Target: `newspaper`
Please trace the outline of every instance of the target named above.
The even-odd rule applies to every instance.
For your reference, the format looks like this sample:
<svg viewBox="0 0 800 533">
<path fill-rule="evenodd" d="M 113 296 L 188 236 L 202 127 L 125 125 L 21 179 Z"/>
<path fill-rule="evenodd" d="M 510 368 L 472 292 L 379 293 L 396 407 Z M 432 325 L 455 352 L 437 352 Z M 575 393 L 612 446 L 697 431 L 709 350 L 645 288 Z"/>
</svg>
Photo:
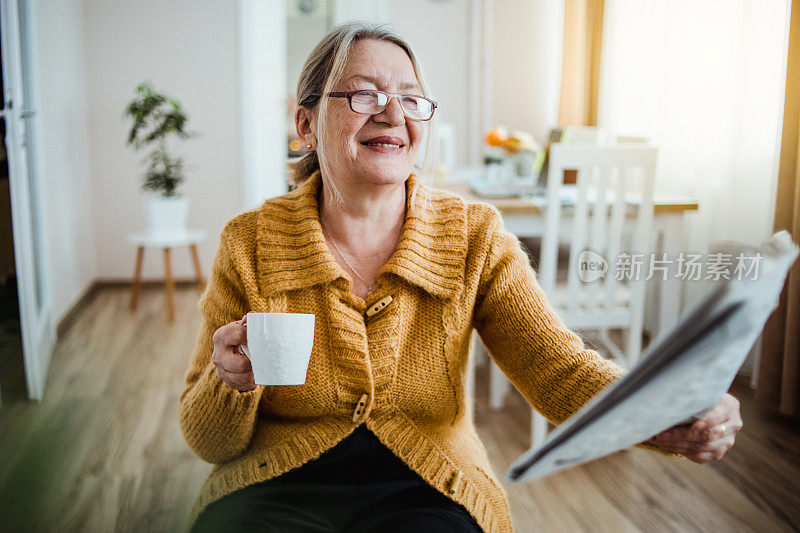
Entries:
<svg viewBox="0 0 800 533">
<path fill-rule="evenodd" d="M 605 456 L 649 439 L 654 435 L 677 424 L 689 423 L 716 405 L 726 393 L 768 318 L 777 305 L 787 272 L 798 254 L 798 249 L 787 232 L 783 231 L 776 234 L 759 249 L 726 243 L 719 251 L 734 254 L 760 254 L 759 274 L 750 279 L 722 279 L 713 281 L 710 292 L 686 312 L 675 326 L 657 337 L 642 355 L 638 364 L 595 396 L 570 418 L 554 429 L 540 446 L 530 449 L 513 462 L 505 472 L 504 479 L 510 482 L 528 481 Z"/>
</svg>

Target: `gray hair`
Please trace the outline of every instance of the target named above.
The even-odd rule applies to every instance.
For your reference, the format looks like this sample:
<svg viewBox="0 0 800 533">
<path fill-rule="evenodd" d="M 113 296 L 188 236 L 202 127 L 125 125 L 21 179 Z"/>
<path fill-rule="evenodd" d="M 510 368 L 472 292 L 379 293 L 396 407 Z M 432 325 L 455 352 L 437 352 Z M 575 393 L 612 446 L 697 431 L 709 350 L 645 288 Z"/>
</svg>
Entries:
<svg viewBox="0 0 800 533">
<path fill-rule="evenodd" d="M 320 106 L 317 117 L 318 125 L 318 138 L 325 138 L 329 100 L 327 93 L 331 91 L 343 74 L 350 50 L 355 42 L 364 39 L 371 39 L 393 43 L 403 49 L 410 59 L 423 96 L 433 99 L 424 79 L 421 66 L 407 41 L 398 34 L 390 25 L 354 20 L 337 25 L 326 34 L 310 53 L 304 64 L 299 77 L 297 91 L 297 105 L 310 109 Z M 329 179 L 336 199 L 341 202 L 342 196 L 332 176 L 326 156 L 324 147 L 321 142 L 315 150 L 289 161 L 292 182 L 295 186 L 303 182 L 318 169 Z M 429 181 L 436 164 L 438 148 L 437 135 L 437 119 L 435 115 L 427 124 L 426 140 L 421 164 L 415 164 L 415 173 L 421 182 Z M 412 207 L 417 194 L 414 190 L 411 201 Z"/>
</svg>

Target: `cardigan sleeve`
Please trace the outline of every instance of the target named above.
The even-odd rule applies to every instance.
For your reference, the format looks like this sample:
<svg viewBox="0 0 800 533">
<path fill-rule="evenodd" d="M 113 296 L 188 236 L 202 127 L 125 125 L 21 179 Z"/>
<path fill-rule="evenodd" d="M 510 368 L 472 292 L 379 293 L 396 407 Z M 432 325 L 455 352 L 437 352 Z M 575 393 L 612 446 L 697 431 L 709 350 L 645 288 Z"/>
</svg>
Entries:
<svg viewBox="0 0 800 533">
<path fill-rule="evenodd" d="M 558 425 L 571 416 L 592 397 L 626 372 L 624 368 L 585 346 L 580 336 L 568 328 L 548 301 L 538 282 L 528 257 L 516 236 L 505 229 L 500 214 L 493 209 L 493 220 L 488 234 L 489 242 L 488 251 L 480 277 L 473 324 L 492 358 L 526 400 L 532 406 L 551 422 Z M 683 457 L 679 454 L 669 452 L 644 441 L 636 446 L 657 451 L 665 455 Z"/>
<path fill-rule="evenodd" d="M 213 263 L 209 280 L 199 303 L 202 318 L 200 330 L 186 379 L 186 383 L 179 400 L 179 421 L 185 440 L 200 458 L 209 463 L 221 463 L 240 455 L 248 446 L 254 433 L 259 402 L 264 387 L 260 385 L 249 391 L 241 392 L 230 387 L 217 376 L 215 366 L 210 360 L 214 349 L 212 338 L 214 333 L 219 327 L 242 318 L 249 308 L 240 278 L 232 261 L 227 241 L 227 227 L 221 234 L 218 249 Z"/>
</svg>

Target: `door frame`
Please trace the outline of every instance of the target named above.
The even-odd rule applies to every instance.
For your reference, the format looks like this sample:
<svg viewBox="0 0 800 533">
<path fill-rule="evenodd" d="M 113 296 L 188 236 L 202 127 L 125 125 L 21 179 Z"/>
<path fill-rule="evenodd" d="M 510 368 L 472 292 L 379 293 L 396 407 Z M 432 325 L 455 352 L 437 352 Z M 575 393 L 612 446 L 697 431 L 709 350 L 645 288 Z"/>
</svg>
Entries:
<svg viewBox="0 0 800 533">
<path fill-rule="evenodd" d="M 46 251 L 39 255 L 40 305 L 37 309 L 36 292 L 37 268 L 35 250 L 36 245 L 32 221 L 34 216 L 40 230 L 41 250 L 48 251 L 46 210 L 39 172 L 42 168 L 40 151 L 41 137 L 38 126 L 39 97 L 36 88 L 37 72 L 34 27 L 35 15 L 33 2 L 26 2 L 27 18 L 21 20 L 17 0 L 0 0 L 2 11 L 2 41 L 4 92 L 7 100 L 1 113 L 6 123 L 6 145 L 8 156 L 12 221 L 24 364 L 29 399 L 42 400 L 46 376 L 56 339 L 49 276 L 49 268 Z M 23 102 L 22 61 L 27 61 L 31 102 Z M 22 36 L 23 31 L 28 44 L 27 57 L 23 57 Z M 38 213 L 33 209 L 34 194 Z M 26 150 L 30 150 L 30 159 Z"/>
</svg>

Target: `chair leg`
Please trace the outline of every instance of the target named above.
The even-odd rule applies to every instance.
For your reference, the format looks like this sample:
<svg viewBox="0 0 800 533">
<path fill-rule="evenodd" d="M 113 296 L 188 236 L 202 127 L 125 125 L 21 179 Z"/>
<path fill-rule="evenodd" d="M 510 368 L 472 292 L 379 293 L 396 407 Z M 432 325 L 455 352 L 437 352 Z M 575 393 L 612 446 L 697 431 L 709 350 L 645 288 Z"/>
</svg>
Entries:
<svg viewBox="0 0 800 533">
<path fill-rule="evenodd" d="M 473 329 L 472 334 L 471 349 L 468 357 L 466 383 L 466 398 L 471 402 L 472 410 L 471 414 L 474 422 L 475 414 L 475 401 L 476 397 L 475 390 L 475 376 L 476 358 L 479 350 L 477 333 Z"/>
<path fill-rule="evenodd" d="M 614 362 L 626 368 L 629 368 L 629 358 L 626 353 L 624 353 L 610 337 L 608 328 L 604 328 L 599 331 L 599 338 L 602 344 L 611 355 Z"/>
<path fill-rule="evenodd" d="M 204 288 L 205 282 L 202 273 L 201 265 L 197 248 L 197 244 L 191 244 L 190 247 L 194 268 L 195 273 L 195 277 L 198 288 L 202 291 Z"/>
<path fill-rule="evenodd" d="M 135 312 L 137 305 L 138 294 L 141 281 L 141 273 L 145 248 L 144 246 L 138 246 L 137 250 L 137 254 L 130 302 L 130 310 Z"/>
<path fill-rule="evenodd" d="M 752 362 L 751 378 L 750 385 L 753 389 L 757 388 L 758 380 L 758 374 L 759 362 L 761 354 L 763 338 L 763 334 L 759 336 L 751 349 L 751 351 L 748 355 Z"/>
<path fill-rule="evenodd" d="M 484 364 L 490 360 L 486 349 L 482 341 L 475 330 L 476 346 L 476 356 L 477 354 L 476 366 L 480 366 Z"/>
<path fill-rule="evenodd" d="M 638 360 L 641 352 L 642 340 L 642 330 L 641 325 L 638 327 L 633 327 L 625 329 L 623 333 L 625 345 L 625 354 L 627 361 L 627 368 L 632 368 Z"/>
<path fill-rule="evenodd" d="M 175 315 L 174 304 L 174 281 L 172 276 L 171 257 L 171 249 L 165 246 L 164 251 L 165 275 L 167 310 L 168 320 L 170 323 L 174 322 Z"/>
<path fill-rule="evenodd" d="M 490 361 L 490 408 L 497 411 L 503 407 L 504 399 L 508 391 L 509 385 L 508 378 L 497 365 L 494 361 Z"/>
<path fill-rule="evenodd" d="M 531 447 L 539 447 L 544 441 L 548 432 L 548 422 L 546 418 L 534 409 L 531 409 L 532 414 L 531 423 Z"/>
</svg>

